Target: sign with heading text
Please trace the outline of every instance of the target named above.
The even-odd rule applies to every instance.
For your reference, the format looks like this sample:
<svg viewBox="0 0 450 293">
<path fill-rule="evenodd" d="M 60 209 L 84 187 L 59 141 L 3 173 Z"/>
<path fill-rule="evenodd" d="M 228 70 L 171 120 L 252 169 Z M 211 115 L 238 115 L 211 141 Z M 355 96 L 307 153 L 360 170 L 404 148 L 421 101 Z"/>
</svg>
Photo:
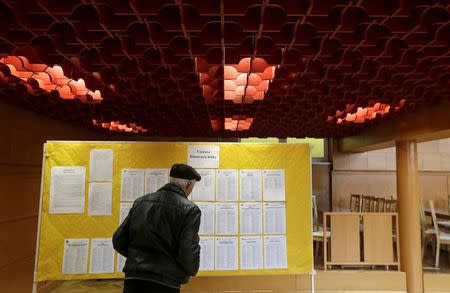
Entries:
<svg viewBox="0 0 450 293">
<path fill-rule="evenodd" d="M 188 164 L 195 168 L 219 168 L 219 146 L 206 146 L 192 145 L 188 147 Z"/>
</svg>

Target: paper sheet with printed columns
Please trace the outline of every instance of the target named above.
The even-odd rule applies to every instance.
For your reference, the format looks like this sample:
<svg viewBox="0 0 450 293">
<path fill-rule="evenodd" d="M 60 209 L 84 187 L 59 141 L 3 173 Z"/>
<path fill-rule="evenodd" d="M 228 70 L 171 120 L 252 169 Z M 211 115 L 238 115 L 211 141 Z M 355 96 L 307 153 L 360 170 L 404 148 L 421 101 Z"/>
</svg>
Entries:
<svg viewBox="0 0 450 293">
<path fill-rule="evenodd" d="M 125 274 L 118 272 L 103 274 L 62 274 L 62 267 L 65 239 L 90 239 L 90 246 L 93 238 L 110 238 L 118 227 L 120 214 L 121 173 L 123 169 L 170 168 L 173 163 L 187 163 L 187 148 L 194 143 L 157 143 L 135 142 L 47 142 L 46 147 L 46 159 L 44 169 L 44 179 L 38 266 L 38 280 L 98 279 L 103 278 L 122 278 Z M 309 273 L 312 269 L 311 204 L 310 206 L 311 182 L 310 148 L 305 144 L 250 144 L 228 143 L 221 144 L 207 143 L 196 143 L 200 145 L 218 145 L 220 149 L 220 162 L 219 169 L 232 170 L 262 169 L 285 170 L 286 212 L 286 227 L 287 269 L 242 270 L 238 262 L 238 269 L 222 271 L 201 271 L 200 276 L 216 276 Z M 88 186 L 90 153 L 91 149 L 113 149 L 113 182 L 112 215 L 99 217 L 88 216 L 87 187 L 84 214 L 49 214 L 50 169 L 54 166 L 86 166 L 86 186 Z M 241 245 L 237 243 L 238 254 Z M 115 254 L 114 264 L 118 261 Z M 249 237 L 244 235 L 238 237 Z"/>
</svg>

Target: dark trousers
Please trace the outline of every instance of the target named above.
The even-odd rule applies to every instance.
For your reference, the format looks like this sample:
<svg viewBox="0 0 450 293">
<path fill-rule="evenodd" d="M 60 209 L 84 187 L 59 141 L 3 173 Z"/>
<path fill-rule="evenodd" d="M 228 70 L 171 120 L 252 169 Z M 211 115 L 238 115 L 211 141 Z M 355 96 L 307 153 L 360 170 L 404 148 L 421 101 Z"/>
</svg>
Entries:
<svg viewBox="0 0 450 293">
<path fill-rule="evenodd" d="M 141 280 L 133 279 L 125 279 L 123 293 L 179 293 L 180 291 L 179 289 L 166 286 L 160 284 L 155 282 Z"/>
</svg>

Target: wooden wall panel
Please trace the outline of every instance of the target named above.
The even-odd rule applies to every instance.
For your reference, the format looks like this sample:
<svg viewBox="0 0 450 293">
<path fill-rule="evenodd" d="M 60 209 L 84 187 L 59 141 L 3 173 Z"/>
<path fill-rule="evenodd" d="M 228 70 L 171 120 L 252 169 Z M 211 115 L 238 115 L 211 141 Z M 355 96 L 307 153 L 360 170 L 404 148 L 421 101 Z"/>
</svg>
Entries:
<svg viewBox="0 0 450 293">
<path fill-rule="evenodd" d="M 433 200 L 435 206 L 437 210 L 448 210 L 448 179 L 446 174 L 419 174 L 419 191 L 422 198 L 425 209 L 429 209 L 429 200 Z"/>
<path fill-rule="evenodd" d="M 312 164 L 312 194 L 316 195 L 317 207 L 319 211 L 329 211 L 331 207 L 330 196 L 330 187 L 331 165 L 329 164 Z"/>
<path fill-rule="evenodd" d="M 360 236 L 359 232 L 360 222 L 360 216 L 348 214 L 348 215 L 330 216 L 331 232 L 331 262 L 340 263 L 360 263 Z"/>
<path fill-rule="evenodd" d="M 395 173 L 391 172 L 353 171 L 332 171 L 332 205 L 333 211 L 349 210 L 350 196 L 352 193 L 359 194 L 372 195 L 380 197 L 396 196 L 396 180 Z"/>
<path fill-rule="evenodd" d="M 361 193 L 378 196 L 387 196 L 396 195 L 396 177 L 395 172 L 396 166 L 395 148 L 388 148 L 368 152 L 356 153 L 342 153 L 335 151 L 333 158 L 332 185 L 332 206 L 334 211 L 336 211 L 348 209 L 349 198 L 351 193 Z M 450 138 L 438 140 L 418 143 L 418 163 L 420 179 L 420 193 L 424 200 L 434 199 L 437 209 L 446 211 L 450 210 L 449 204 L 450 184 L 446 178 L 450 175 Z"/>
<path fill-rule="evenodd" d="M 0 281 L 2 292 L 13 293 L 27 293 L 31 292 L 32 284 L 33 272 L 34 256 L 29 256 L 29 257 L 19 260 L 15 262 L 11 263 L 7 266 L 0 267 Z"/>
<path fill-rule="evenodd" d="M 373 195 L 379 197 L 385 197 L 392 196 L 396 197 L 396 176 L 395 172 L 381 171 L 332 171 L 332 203 L 333 211 L 349 210 L 350 197 L 351 193 Z M 430 199 L 434 199 L 437 210 L 448 210 L 449 206 L 449 192 L 450 188 L 449 175 L 445 172 L 425 172 L 421 171 L 419 177 L 419 184 L 420 192 L 426 208 L 429 208 L 425 203 Z"/>
<path fill-rule="evenodd" d="M 36 231 L 37 217 L 28 217 L 24 218 L 20 218 L 16 220 L 0 223 L 0 229 L 3 233 L 0 233 L 0 267 L 3 267 L 18 260 L 35 255 L 34 254 L 36 237 Z"/>
<path fill-rule="evenodd" d="M 39 200 L 33 195 L 39 194 L 40 190 L 40 178 L 41 170 L 40 166 L 33 167 L 31 166 L 20 166 L 0 165 L 0 204 L 0 222 L 8 221 L 8 219 L 14 219 L 18 217 L 31 216 L 37 216 Z"/>
<path fill-rule="evenodd" d="M 13 293 L 31 292 L 34 264 L 34 259 L 39 198 L 42 155 L 43 142 L 52 139 L 71 139 L 75 140 L 92 139 L 101 140 L 106 137 L 91 132 L 64 124 L 6 104 L 0 103 L 0 123 L 8 126 L 3 128 L 0 134 L 0 229 L 0 237 L 0 291 L 8 289 L 4 292 Z"/>
<path fill-rule="evenodd" d="M 392 235 L 392 215 L 381 215 L 364 215 L 364 261 L 372 263 L 390 263 L 394 262 L 393 238 Z"/>
</svg>

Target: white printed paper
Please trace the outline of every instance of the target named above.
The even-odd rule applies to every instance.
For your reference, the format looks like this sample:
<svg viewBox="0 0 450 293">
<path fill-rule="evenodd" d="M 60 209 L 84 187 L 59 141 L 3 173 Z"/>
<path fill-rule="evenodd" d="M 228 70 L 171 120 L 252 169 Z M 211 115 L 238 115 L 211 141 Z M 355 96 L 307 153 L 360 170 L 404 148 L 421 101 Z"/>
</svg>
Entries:
<svg viewBox="0 0 450 293">
<path fill-rule="evenodd" d="M 201 211 L 201 219 L 199 233 L 201 235 L 213 235 L 214 233 L 215 205 L 214 203 L 205 202 L 202 202 L 197 204 Z"/>
<path fill-rule="evenodd" d="M 209 271 L 214 270 L 214 238 L 212 237 L 200 237 L 200 248 L 201 246 L 200 255 L 200 265 L 199 270 L 202 271 Z"/>
<path fill-rule="evenodd" d="M 88 201 L 89 205 L 88 210 L 88 215 L 93 216 L 99 216 L 112 215 L 112 182 L 91 182 L 89 185 L 89 190 Z"/>
<path fill-rule="evenodd" d="M 240 201 L 262 201 L 262 181 L 261 170 L 240 170 Z"/>
<path fill-rule="evenodd" d="M 85 175 L 86 171 L 85 167 L 79 166 L 74 167 L 52 167 L 51 170 L 50 193 L 50 201 L 49 214 L 55 214 L 84 213 L 85 197 Z"/>
<path fill-rule="evenodd" d="M 169 174 L 169 170 L 167 169 L 146 169 L 145 172 L 145 194 L 151 193 L 155 192 L 166 184 L 168 183 Z"/>
<path fill-rule="evenodd" d="M 133 203 L 131 202 L 121 202 L 120 205 L 120 209 L 119 226 L 120 226 L 124 220 L 125 220 L 128 215 L 130 210 L 131 210 Z"/>
<path fill-rule="evenodd" d="M 286 234 L 286 206 L 284 202 L 274 202 L 272 203 L 264 203 L 264 234 Z"/>
<path fill-rule="evenodd" d="M 265 201 L 285 201 L 285 174 L 283 169 L 279 169 L 277 170 L 263 170 L 263 192 Z"/>
<path fill-rule="evenodd" d="M 188 165 L 189 165 L 195 168 L 219 168 L 219 146 L 211 146 L 189 145 L 188 148 Z"/>
<path fill-rule="evenodd" d="M 216 235 L 238 235 L 238 203 L 222 203 L 216 202 L 216 227 L 215 232 L 216 230 Z"/>
<path fill-rule="evenodd" d="M 112 238 L 94 238 L 91 242 L 90 265 L 89 273 L 114 273 L 114 260 L 115 252 L 113 248 Z"/>
<path fill-rule="evenodd" d="M 287 269 L 287 255 L 286 240 L 286 236 L 264 236 L 264 268 L 269 269 Z"/>
<path fill-rule="evenodd" d="M 123 272 L 123 269 L 125 265 L 126 261 L 126 257 L 123 256 L 118 253 L 117 254 L 117 270 L 115 271 L 119 272 Z"/>
<path fill-rule="evenodd" d="M 121 201 L 133 201 L 144 194 L 144 169 L 122 169 L 121 188 Z"/>
<path fill-rule="evenodd" d="M 240 238 L 240 267 L 242 270 L 263 269 L 263 242 L 261 236 L 246 236 Z"/>
<path fill-rule="evenodd" d="M 238 201 L 238 170 L 217 170 L 216 177 L 216 201 Z"/>
<path fill-rule="evenodd" d="M 113 181 L 113 149 L 92 149 L 90 152 L 90 162 L 89 175 L 90 181 Z"/>
<path fill-rule="evenodd" d="M 192 192 L 192 199 L 198 201 L 214 201 L 215 196 L 215 171 L 212 169 L 195 169 L 201 177 L 200 181 L 195 183 L 194 188 Z"/>
<path fill-rule="evenodd" d="M 240 203 L 240 235 L 249 235 L 262 234 L 262 203 Z"/>
<path fill-rule="evenodd" d="M 215 270 L 238 270 L 238 237 L 217 237 L 215 240 Z"/>
<path fill-rule="evenodd" d="M 62 269 L 62 274 L 83 274 L 87 273 L 88 257 L 88 253 L 89 239 L 64 239 L 64 251 Z"/>
</svg>

